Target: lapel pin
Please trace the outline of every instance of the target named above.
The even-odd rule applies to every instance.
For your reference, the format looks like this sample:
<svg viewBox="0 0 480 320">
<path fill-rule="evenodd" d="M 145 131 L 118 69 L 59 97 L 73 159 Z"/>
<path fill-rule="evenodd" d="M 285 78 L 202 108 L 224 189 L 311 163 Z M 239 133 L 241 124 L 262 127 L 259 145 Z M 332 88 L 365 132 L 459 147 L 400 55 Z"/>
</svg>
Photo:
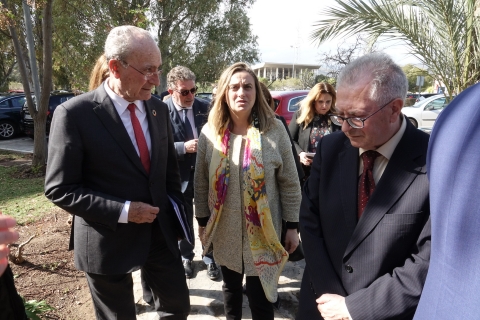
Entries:
<svg viewBox="0 0 480 320">
<path fill-rule="evenodd" d="M 152 110 L 153 117 L 154 116 L 156 116 L 157 112 L 156 114 L 156 110 Z"/>
</svg>

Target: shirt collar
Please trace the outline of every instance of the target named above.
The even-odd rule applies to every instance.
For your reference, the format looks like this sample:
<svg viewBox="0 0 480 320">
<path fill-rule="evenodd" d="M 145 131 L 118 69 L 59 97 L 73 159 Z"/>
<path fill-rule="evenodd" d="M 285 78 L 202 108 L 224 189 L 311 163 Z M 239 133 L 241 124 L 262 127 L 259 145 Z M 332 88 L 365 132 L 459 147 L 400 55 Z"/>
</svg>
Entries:
<svg viewBox="0 0 480 320">
<path fill-rule="evenodd" d="M 169 98 L 173 101 L 172 102 L 177 110 L 179 112 L 183 110 L 190 110 L 193 108 L 193 103 L 191 107 L 188 107 L 184 108 L 180 106 L 177 104 L 176 103 L 173 98 L 174 97 Z"/>
<path fill-rule="evenodd" d="M 402 115 L 401 120 L 401 127 L 393 137 L 377 149 L 375 150 L 388 160 L 390 160 L 391 157 L 395 149 L 402 137 L 406 129 L 406 121 L 404 117 Z M 359 156 L 360 156 L 367 150 L 362 148 L 359 148 Z"/>
<path fill-rule="evenodd" d="M 119 114 L 122 114 L 127 108 L 130 103 L 118 95 L 109 87 L 108 82 L 108 78 L 104 83 L 104 87 L 108 95 L 119 112 Z M 141 100 L 135 100 L 133 103 L 135 104 L 137 108 L 141 113 L 145 113 L 145 107 Z"/>
</svg>

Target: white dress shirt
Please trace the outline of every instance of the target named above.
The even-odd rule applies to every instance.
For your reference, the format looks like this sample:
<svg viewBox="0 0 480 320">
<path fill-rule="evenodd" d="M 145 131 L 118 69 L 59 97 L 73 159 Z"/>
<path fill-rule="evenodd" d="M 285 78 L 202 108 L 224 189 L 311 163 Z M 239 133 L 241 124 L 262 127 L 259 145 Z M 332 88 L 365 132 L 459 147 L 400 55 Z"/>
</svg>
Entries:
<svg viewBox="0 0 480 320">
<path fill-rule="evenodd" d="M 132 123 L 131 121 L 130 112 L 127 108 L 130 103 L 116 94 L 108 85 L 108 78 L 104 83 L 104 87 L 108 95 L 112 101 L 114 105 L 116 110 L 119 115 L 126 130 L 138 155 L 140 156 L 138 146 L 136 141 Z M 135 113 L 141 125 L 150 154 L 151 154 L 151 140 L 149 132 L 148 124 L 148 120 L 146 114 L 146 109 L 143 101 L 137 100 L 133 102 L 136 106 Z M 118 221 L 120 223 L 128 223 L 128 214 L 129 208 L 131 201 L 126 201 L 123 208 Z"/>
</svg>

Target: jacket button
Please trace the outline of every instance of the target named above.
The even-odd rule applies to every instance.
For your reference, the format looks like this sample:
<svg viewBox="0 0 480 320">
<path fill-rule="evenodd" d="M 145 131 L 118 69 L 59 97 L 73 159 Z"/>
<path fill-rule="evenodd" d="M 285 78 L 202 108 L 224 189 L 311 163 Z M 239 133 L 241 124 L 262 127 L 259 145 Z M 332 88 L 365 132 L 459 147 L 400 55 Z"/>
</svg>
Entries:
<svg viewBox="0 0 480 320">
<path fill-rule="evenodd" d="M 345 265 L 345 269 L 348 273 L 352 273 L 353 272 L 353 268 L 349 265 Z"/>
<path fill-rule="evenodd" d="M 153 187 L 154 186 L 154 182 L 150 182 L 150 187 Z"/>
</svg>

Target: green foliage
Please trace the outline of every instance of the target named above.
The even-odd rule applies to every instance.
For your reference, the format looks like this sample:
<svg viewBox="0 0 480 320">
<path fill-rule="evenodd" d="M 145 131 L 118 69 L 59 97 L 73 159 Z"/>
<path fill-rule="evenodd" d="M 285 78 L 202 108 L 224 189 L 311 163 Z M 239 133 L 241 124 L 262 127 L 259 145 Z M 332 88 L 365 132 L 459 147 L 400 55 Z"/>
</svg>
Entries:
<svg viewBox="0 0 480 320">
<path fill-rule="evenodd" d="M 317 29 L 312 35 L 312 39 L 321 42 L 337 36 L 348 36 L 364 32 L 370 35 L 370 43 L 377 39 L 398 41 L 403 40 L 410 48 L 413 55 L 426 65 L 429 71 L 436 79 L 444 82 L 449 94 L 458 93 L 480 79 L 480 51 L 478 38 L 479 32 L 478 18 L 474 15 L 475 7 L 475 0 L 344 0 L 335 0 L 334 4 L 325 9 L 321 14 L 326 17 L 316 23 Z"/>
<path fill-rule="evenodd" d="M 154 4 L 152 10 L 152 20 L 159 21 L 157 32 L 159 46 L 161 50 L 164 70 L 166 71 L 162 77 L 162 89 L 166 86 L 166 74 L 173 66 L 182 65 L 189 67 L 195 74 L 199 83 L 213 82 L 218 79 L 222 71 L 232 63 L 240 61 L 252 63 L 258 60 L 257 37 L 252 35 L 249 20 L 246 11 L 254 1 L 251 0 L 200 0 L 189 2 L 187 6 L 183 1 L 159 1 Z"/>
<path fill-rule="evenodd" d="M 431 87 L 431 85 L 433 82 L 433 76 L 429 75 L 427 70 L 422 69 L 411 64 L 406 64 L 402 69 L 406 75 L 408 80 L 408 90 L 414 92 L 418 91 L 418 86 L 416 85 L 417 77 L 418 76 L 424 76 L 424 84 L 422 87 L 422 92 L 427 91 L 427 87 Z"/>
<path fill-rule="evenodd" d="M 24 303 L 26 314 L 29 319 L 36 320 L 41 320 L 40 315 L 46 313 L 50 311 L 55 310 L 52 306 L 48 305 L 46 301 L 44 300 L 39 301 L 35 300 L 31 300 L 27 301 L 22 297 L 22 299 Z"/>
<path fill-rule="evenodd" d="M 282 79 L 274 81 L 269 87 L 270 90 L 284 91 L 291 90 L 298 90 L 303 89 L 303 86 L 301 80 L 297 78 L 289 78 L 285 79 Z"/>
</svg>

